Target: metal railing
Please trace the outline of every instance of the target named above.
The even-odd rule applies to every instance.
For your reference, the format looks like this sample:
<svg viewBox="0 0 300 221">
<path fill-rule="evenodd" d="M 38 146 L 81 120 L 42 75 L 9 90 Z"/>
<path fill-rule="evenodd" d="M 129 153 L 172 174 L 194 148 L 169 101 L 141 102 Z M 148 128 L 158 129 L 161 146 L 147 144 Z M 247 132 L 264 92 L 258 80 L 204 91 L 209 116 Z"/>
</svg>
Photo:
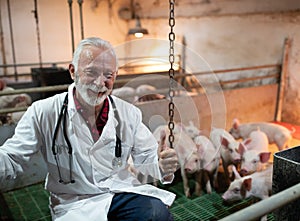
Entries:
<svg viewBox="0 0 300 221">
<path fill-rule="evenodd" d="M 226 74 L 236 72 L 245 71 L 249 71 L 270 68 L 275 68 L 277 73 L 271 73 L 263 76 L 245 77 L 241 77 L 237 79 L 229 80 L 220 80 L 217 82 L 206 83 L 206 86 L 213 86 L 217 84 L 222 87 L 231 84 L 236 83 L 253 82 L 257 80 L 268 79 L 274 79 L 277 83 L 280 76 L 280 65 L 275 64 L 273 65 L 266 65 L 250 67 L 240 68 L 224 69 L 222 70 L 206 71 L 194 73 L 186 73 L 184 74 L 179 71 L 176 72 L 175 79 L 179 82 L 187 82 L 186 79 L 191 78 L 196 78 L 199 76 L 210 74 Z M 0 96 L 8 95 L 12 95 L 26 93 L 34 93 L 53 92 L 58 91 L 67 90 L 68 85 L 56 85 L 54 86 L 43 86 L 31 88 L 17 89 L 10 91 L 0 91 Z M 130 75 L 119 75 L 116 80 L 115 85 L 124 85 L 134 79 L 135 82 L 145 83 L 143 78 L 135 78 L 139 75 L 144 75 L 140 74 L 133 75 L 129 74 Z M 198 82 L 195 84 L 190 84 L 182 85 L 185 90 L 190 91 L 194 89 L 199 93 L 202 93 L 198 89 L 202 87 Z M 26 107 L 22 108 L 18 107 L 19 108 L 7 108 L 0 110 L 1 115 L 3 113 L 17 112 L 21 110 L 26 110 Z M 147 81 L 153 81 L 157 80 L 157 73 L 147 73 Z M 162 88 L 158 89 L 152 93 L 161 93 L 166 94 L 168 88 Z M 158 74 L 164 75 L 167 79 L 167 72 L 162 72 Z M 139 96 L 141 94 L 135 94 L 135 96 Z"/>
<path fill-rule="evenodd" d="M 300 199 L 300 183 L 271 196 L 268 198 L 258 202 L 250 206 L 236 212 L 220 220 L 221 221 L 235 221 L 248 220 L 246 221 L 256 220 L 261 217 L 270 213 L 280 208 L 285 205 L 290 203 L 298 199 Z M 299 208 L 295 208 L 295 210 L 299 210 Z"/>
</svg>

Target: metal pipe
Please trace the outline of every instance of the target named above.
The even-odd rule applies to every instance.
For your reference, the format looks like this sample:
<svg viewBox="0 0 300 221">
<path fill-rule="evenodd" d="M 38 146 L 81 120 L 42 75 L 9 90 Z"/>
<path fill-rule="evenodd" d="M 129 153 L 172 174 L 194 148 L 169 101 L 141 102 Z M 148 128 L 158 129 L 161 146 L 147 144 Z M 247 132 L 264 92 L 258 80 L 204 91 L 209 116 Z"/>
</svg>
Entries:
<svg viewBox="0 0 300 221">
<path fill-rule="evenodd" d="M 39 87 L 31 88 L 17 89 L 9 91 L 0 91 L 0 96 L 7 95 L 19 94 L 26 93 L 46 92 L 53 91 L 66 90 L 68 88 L 69 84 L 65 84 L 63 85 L 49 86 Z"/>
<path fill-rule="evenodd" d="M 183 36 L 182 43 L 183 47 L 182 45 L 181 56 L 182 54 L 181 58 L 183 59 L 178 60 L 182 63 L 180 65 L 179 63 L 180 69 L 180 74 L 186 74 L 186 41 L 185 36 Z M 181 84 L 182 86 L 186 86 L 187 85 L 186 78 L 182 78 L 181 80 Z"/>
<path fill-rule="evenodd" d="M 79 9 L 80 15 L 80 20 L 81 34 L 81 39 L 84 39 L 84 30 L 83 19 L 82 6 L 83 0 L 78 0 Z"/>
<path fill-rule="evenodd" d="M 74 32 L 73 23 L 73 19 L 72 6 L 73 0 L 68 0 L 69 7 L 70 21 L 71 34 L 72 48 L 72 55 L 75 49 L 74 42 Z"/>
<path fill-rule="evenodd" d="M 24 93 L 44 92 L 46 92 L 58 90 L 63 90 L 67 88 L 69 84 L 63 84 L 65 85 L 48 86 L 31 88 L 17 89 L 10 91 L 0 91 L 0 96 Z M 270 76 L 262 76 L 247 78 L 236 80 L 230 80 L 222 82 L 221 83 L 222 85 L 227 83 L 227 84 L 231 83 L 242 82 L 251 81 L 261 79 L 269 78 L 278 77 L 278 75 L 272 75 Z M 117 78 L 115 82 L 116 86 L 118 84 L 125 84 L 129 82 L 132 78 L 123 79 L 119 79 Z M 157 79 L 157 75 L 151 76 L 151 73 L 148 77 L 147 75 L 147 80 L 153 80 Z M 135 82 L 137 82 L 141 81 L 142 82 L 146 80 L 142 78 L 135 78 L 135 76 L 132 77 L 136 79 L 135 80 Z M 165 92 L 163 88 L 162 90 L 158 90 L 153 92 L 154 93 L 160 93 Z M 206 84 L 209 85 L 213 85 L 216 83 L 209 83 L 211 84 Z M 190 77 L 186 75 L 182 77 Z M 197 88 L 195 85 L 193 88 Z"/>
<path fill-rule="evenodd" d="M 249 67 L 239 68 L 226 69 L 220 70 L 214 70 L 213 73 L 216 74 L 226 72 L 228 72 L 242 71 L 251 70 L 261 69 L 270 68 L 280 68 L 281 66 L 281 64 L 272 64 L 268 65 L 254 66 Z M 210 72 L 206 72 L 207 73 L 212 73 Z M 206 73 L 204 72 L 202 72 L 202 73 Z"/>
<path fill-rule="evenodd" d="M 34 15 L 36 23 L 36 27 L 37 41 L 38 50 L 39 60 L 39 65 L 41 69 L 42 67 L 42 59 L 41 50 L 40 35 L 39 26 L 38 13 L 37 4 L 37 0 L 34 0 L 34 10 L 32 10 L 32 13 L 34 13 Z"/>
<path fill-rule="evenodd" d="M 261 76 L 246 78 L 239 79 L 233 80 L 222 81 L 213 83 L 206 83 L 207 86 L 220 85 L 220 84 L 223 85 L 235 83 L 249 82 L 250 81 L 266 79 L 273 78 L 278 78 L 279 76 L 279 74 L 270 74 L 272 75 Z M 142 79 L 136 78 L 136 75 L 131 76 L 129 75 L 122 75 L 127 77 L 129 78 L 123 79 L 118 79 L 117 77 L 115 84 L 125 84 L 129 82 L 130 80 L 134 79 L 136 83 L 137 82 L 139 81 L 144 83 L 145 79 L 141 78 Z M 195 75 L 187 74 L 179 74 L 174 78 L 176 79 L 185 78 L 194 76 Z M 155 73 L 155 76 L 151 76 L 151 74 L 148 74 L 147 79 L 148 80 L 153 80 L 157 79 L 157 73 Z M 202 86 L 198 85 L 200 86 L 195 86 L 195 85 L 191 88 L 198 88 Z M 31 74 L 24 74 L 21 76 L 28 76 Z M 2 95 L 1 93 L 0 91 L 0 95 Z M 162 72 L 165 73 L 167 72 Z M 5 76 L 8 77 L 10 76 Z"/>
<path fill-rule="evenodd" d="M 8 13 L 9 21 L 10 32 L 11 38 L 12 54 L 13 58 L 14 70 L 15 80 L 18 81 L 18 77 L 16 65 L 14 64 L 16 64 L 15 49 L 13 37 L 13 30 L 12 26 L 11 13 L 10 4 L 10 0 L 7 0 Z"/>
<path fill-rule="evenodd" d="M 56 91 L 67 90 L 67 89 L 69 85 L 60 85 L 56 86 L 49 86 L 36 88 L 18 89 L 10 91 L 0 91 L 0 96 L 9 95 L 20 94 L 24 93 L 41 92 L 47 92 Z M 28 108 L 26 107 L 15 107 L 13 108 L 6 108 L 0 109 L 0 114 L 7 113 L 22 111 L 26 110 Z M 121 98 L 133 97 L 138 96 L 138 97 L 143 96 L 147 94 L 149 94 L 149 92 L 141 92 L 137 93 L 136 91 L 136 93 L 129 95 L 123 94 L 125 95 L 120 95 Z M 168 88 L 161 88 L 163 89 L 159 89 L 152 91 L 151 90 L 151 94 L 167 94 L 169 90 Z"/>
<path fill-rule="evenodd" d="M 300 199 L 300 183 L 299 183 L 270 197 L 266 199 L 256 203 L 233 214 L 226 217 L 220 220 L 221 221 L 236 221 L 245 220 L 249 221 L 254 220 L 267 214 L 268 214 L 276 209 L 277 209 L 298 199 Z"/>
<path fill-rule="evenodd" d="M 213 73 L 216 74 L 224 73 L 229 72 L 234 72 L 250 70 L 262 69 L 273 68 L 279 68 L 282 66 L 278 64 L 271 64 L 269 65 L 256 66 L 241 68 L 223 69 L 217 70 L 205 71 L 201 72 L 197 72 L 193 73 L 194 75 L 207 74 Z M 37 63 L 25 63 L 21 64 L 11 64 L 1 65 L 0 63 L 0 68 L 10 67 L 19 66 L 35 66 L 40 65 Z M 71 62 L 69 61 L 62 61 L 60 62 L 43 62 L 43 65 L 60 64 L 67 64 Z M 137 67 L 152 66 L 150 65 L 146 65 L 140 64 L 142 65 L 136 65 L 131 68 L 133 68 Z M 125 65 L 120 67 L 119 68 L 119 69 L 130 68 L 132 67 L 126 67 Z M 146 59 L 151 57 L 145 57 L 142 59 Z M 123 58 L 119 59 L 117 60 L 123 60 Z M 158 56 L 154 58 L 159 58 L 159 56 Z"/>
<path fill-rule="evenodd" d="M 5 66 L 7 64 L 5 51 L 4 36 L 3 28 L 2 24 L 2 20 L 1 7 L 0 10 L 0 45 L 1 47 L 2 61 Z M 4 76 L 7 75 L 7 68 L 3 68 L 5 69 L 3 70 Z"/>
<path fill-rule="evenodd" d="M 0 109 L 0 114 L 12 113 L 15 112 L 26 111 L 27 109 L 27 107 L 15 107 L 13 108 L 4 108 Z"/>
<path fill-rule="evenodd" d="M 23 66 L 21 67 L 30 66 L 37 66 L 40 64 L 38 63 L 23 63 L 19 64 L 9 64 L 1 65 L 0 63 L 0 68 L 4 68 L 18 66 L 16 67 L 21 66 L 19 67 Z M 71 62 L 69 61 L 62 61 L 58 62 L 44 62 L 41 64 L 46 65 L 51 65 L 53 66 L 59 64 L 68 64 Z"/>
</svg>

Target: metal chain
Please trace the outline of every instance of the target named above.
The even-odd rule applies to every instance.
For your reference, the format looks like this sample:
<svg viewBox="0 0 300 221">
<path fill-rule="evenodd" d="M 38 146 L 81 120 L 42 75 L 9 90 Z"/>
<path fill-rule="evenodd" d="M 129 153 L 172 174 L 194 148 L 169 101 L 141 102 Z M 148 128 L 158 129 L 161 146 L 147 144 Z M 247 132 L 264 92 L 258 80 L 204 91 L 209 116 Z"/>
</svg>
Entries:
<svg viewBox="0 0 300 221">
<path fill-rule="evenodd" d="M 170 0 L 169 3 L 170 3 L 169 20 L 170 31 L 169 36 L 170 47 L 169 50 L 169 60 L 170 64 L 169 75 L 169 96 L 170 100 L 169 105 L 169 121 L 168 126 L 170 133 L 169 137 L 168 137 L 170 145 L 170 148 L 173 148 L 174 137 L 173 132 L 175 126 L 174 121 L 174 107 L 173 98 L 175 93 L 174 86 L 175 83 L 174 78 L 175 72 L 173 67 L 175 58 L 174 53 L 174 48 L 175 34 L 173 30 L 173 29 L 175 25 L 175 19 L 174 12 L 175 0 Z"/>
</svg>

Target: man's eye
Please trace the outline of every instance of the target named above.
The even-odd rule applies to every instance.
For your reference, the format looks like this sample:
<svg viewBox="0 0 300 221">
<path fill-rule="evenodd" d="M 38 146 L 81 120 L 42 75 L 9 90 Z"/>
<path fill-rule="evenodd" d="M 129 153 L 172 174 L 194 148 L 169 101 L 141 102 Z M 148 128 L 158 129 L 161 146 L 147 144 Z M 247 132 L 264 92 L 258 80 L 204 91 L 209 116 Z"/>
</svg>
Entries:
<svg viewBox="0 0 300 221">
<path fill-rule="evenodd" d="M 84 73 L 86 76 L 93 77 L 94 75 L 94 73 L 90 71 L 84 71 Z"/>
<path fill-rule="evenodd" d="M 113 72 L 106 72 L 102 74 L 107 78 L 112 78 L 113 74 Z"/>
</svg>

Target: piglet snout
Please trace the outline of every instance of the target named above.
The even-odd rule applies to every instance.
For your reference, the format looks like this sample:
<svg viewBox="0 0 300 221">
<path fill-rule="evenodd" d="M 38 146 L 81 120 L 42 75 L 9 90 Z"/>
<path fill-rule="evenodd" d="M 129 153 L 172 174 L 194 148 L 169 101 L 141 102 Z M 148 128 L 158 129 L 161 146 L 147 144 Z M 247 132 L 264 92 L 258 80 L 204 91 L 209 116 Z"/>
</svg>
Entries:
<svg viewBox="0 0 300 221">
<path fill-rule="evenodd" d="M 229 200 L 225 198 L 227 197 L 222 196 L 222 204 L 225 206 L 229 206 L 233 203 Z"/>
<path fill-rule="evenodd" d="M 241 159 L 234 159 L 233 163 L 236 165 L 240 163 L 241 161 Z"/>
<path fill-rule="evenodd" d="M 240 172 L 241 176 L 244 176 L 248 174 L 248 171 L 245 169 L 241 169 Z"/>
<path fill-rule="evenodd" d="M 192 169 L 188 168 L 185 168 L 185 172 L 190 174 L 191 172 L 192 174 Z"/>
</svg>

